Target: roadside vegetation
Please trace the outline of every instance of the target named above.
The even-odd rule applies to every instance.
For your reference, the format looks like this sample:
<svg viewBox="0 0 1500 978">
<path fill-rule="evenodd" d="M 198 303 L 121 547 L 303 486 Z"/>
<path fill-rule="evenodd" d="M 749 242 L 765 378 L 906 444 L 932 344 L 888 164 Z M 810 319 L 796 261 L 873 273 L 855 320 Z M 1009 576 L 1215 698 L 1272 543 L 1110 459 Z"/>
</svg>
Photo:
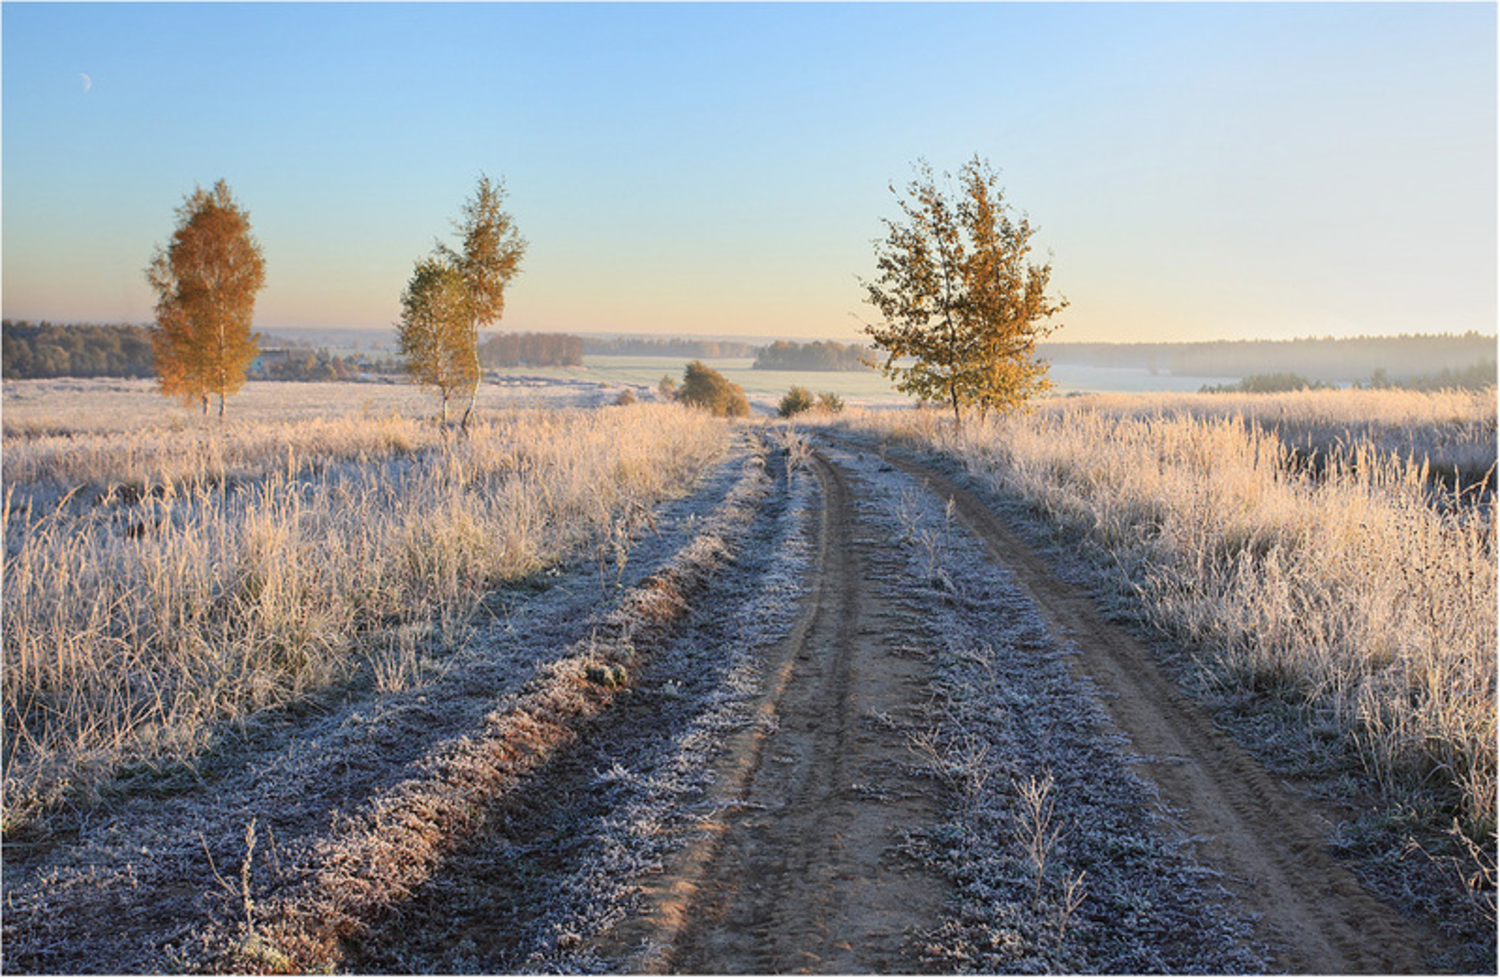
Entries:
<svg viewBox="0 0 1500 978">
<path fill-rule="evenodd" d="M 394 418 L 236 424 L 216 431 L 122 430 L 5 439 L 4 593 L 5 830 L 10 832 L 60 803 L 88 797 L 113 776 L 187 765 L 231 723 L 365 672 L 395 688 L 428 667 L 425 637 L 435 633 L 454 646 L 483 597 L 498 585 L 522 583 L 568 557 L 598 560 L 603 581 L 661 500 L 683 492 L 724 448 L 725 429 L 705 415 L 674 406 L 641 404 L 617 411 L 513 410 L 480 417 L 469 438 L 450 443 L 435 426 Z"/>
<path fill-rule="evenodd" d="M 683 403 L 700 409 L 720 417 L 743 417 L 750 413 L 749 401 L 740 385 L 729 382 L 721 373 L 696 360 L 685 367 L 683 384 L 675 390 L 675 397 Z"/>
<path fill-rule="evenodd" d="M 840 413 L 844 407 L 843 399 L 833 392 L 820 392 L 816 395 L 808 388 L 795 384 L 781 400 L 778 406 L 778 416 L 785 418 L 812 411 L 824 414 Z"/>
<path fill-rule="evenodd" d="M 1209 683 L 1303 703 L 1302 721 L 1317 730 L 1335 730 L 1406 811 L 1421 811 L 1437 829 L 1455 823 L 1481 851 L 1492 875 L 1496 787 L 1496 512 L 1486 474 L 1495 464 L 1496 403 L 1493 390 L 1481 394 L 1360 391 L 1265 395 L 1086 397 L 1049 400 L 1030 413 L 990 418 L 957 432 L 931 411 L 846 414 L 844 425 L 948 453 L 1002 494 L 1018 496 L 1119 569 L 1144 618 L 1191 649 Z"/>
</svg>

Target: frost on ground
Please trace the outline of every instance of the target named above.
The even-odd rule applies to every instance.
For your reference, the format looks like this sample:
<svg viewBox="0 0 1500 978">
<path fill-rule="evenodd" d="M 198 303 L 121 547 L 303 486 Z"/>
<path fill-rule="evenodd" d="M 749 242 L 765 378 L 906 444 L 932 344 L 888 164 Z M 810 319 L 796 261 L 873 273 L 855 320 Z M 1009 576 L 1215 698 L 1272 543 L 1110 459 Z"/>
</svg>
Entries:
<svg viewBox="0 0 1500 978">
<path fill-rule="evenodd" d="M 752 705 L 765 683 L 758 651 L 782 637 L 796 616 L 809 562 L 806 534 L 813 480 L 777 450 L 770 455 L 767 479 L 778 484 L 739 542 L 733 563 L 714 578 L 712 601 L 699 602 L 676 637 L 657 649 L 608 723 L 592 727 L 587 738 L 490 815 L 489 826 L 436 877 L 368 935 L 351 961 L 358 970 L 412 972 L 619 972 L 623 961 L 600 943 L 609 928 L 641 910 L 641 886 L 659 872 L 667 855 L 693 842 L 717 814 L 706 800 L 713 777 L 711 762 L 726 736 L 759 722 Z M 651 948 L 626 947 L 625 955 L 650 957 Z"/>
<path fill-rule="evenodd" d="M 238 967 L 276 967 L 279 951 L 259 939 L 265 911 L 282 893 L 303 883 L 341 827 L 384 794 L 424 771 L 424 760 L 483 727 L 499 698 L 547 668 L 605 622 L 598 608 L 642 585 L 659 567 L 701 535 L 716 513 L 762 482 L 758 459 L 741 450 L 720 466 L 691 497 L 660 508 L 653 534 L 638 539 L 618 581 L 602 585 L 597 569 L 588 565 L 562 570 L 539 590 L 533 585 L 496 593 L 461 649 L 431 649 L 432 669 L 400 692 L 379 694 L 367 682 L 252 722 L 195 769 L 143 777 L 108 805 L 80 812 L 67 834 L 21 850 L 6 846 L 5 969 L 13 972 L 156 972 L 190 966 L 238 941 Z"/>
<path fill-rule="evenodd" d="M 1253 942 L 1251 923 L 1236 916 L 1212 872 L 1196 863 L 1146 783 L 1132 773 L 1122 738 L 1114 733 L 1087 683 L 1071 675 L 1064 659 L 1074 651 L 1051 636 L 1029 598 L 934 495 L 872 454 L 827 453 L 865 482 L 862 517 L 902 548 L 912 601 L 930 634 L 937 669 L 935 725 L 910 734 L 914 754 L 958 799 L 946 822 L 910 832 L 908 850 L 938 866 L 954 881 L 959 895 L 948 918 L 925 939 L 925 955 L 937 971 L 1075 971 L 1113 973 L 1249 972 L 1265 969 L 1268 958 Z"/>
<path fill-rule="evenodd" d="M 950 519 L 941 502 L 876 459 L 829 452 L 860 484 L 859 537 L 877 542 L 881 557 L 867 565 L 895 598 L 885 612 L 923 642 L 913 653 L 933 658 L 937 674 L 929 720 L 907 725 L 912 767 L 929 771 L 936 795 L 953 803 L 938 824 L 913 825 L 890 859 L 919 859 L 951 879 L 957 896 L 946 916 L 917 938 L 922 957 L 934 971 L 1246 972 L 1267 967 L 1248 921 L 1236 917 L 1212 873 L 1199 866 L 1145 784 L 1132 773 L 1121 743 L 1023 594 Z M 381 972 L 612 972 L 653 970 L 671 962 L 670 947 L 612 941 L 610 932 L 644 911 L 645 893 L 675 855 L 703 839 L 724 816 L 713 790 L 712 773 L 731 736 L 757 724 L 774 726 L 776 714 L 753 709 L 766 688 L 765 656 L 795 624 L 811 563 L 810 533 L 815 481 L 778 452 L 771 455 L 769 478 L 790 488 L 771 495 L 736 554 L 676 637 L 660 648 L 609 717 L 487 815 L 486 826 L 440 873 L 361 937 L 347 962 L 358 970 Z M 889 716 L 868 716 L 869 724 L 902 724 Z M 880 783 L 856 786 L 878 796 Z"/>
<path fill-rule="evenodd" d="M 1101 689 L 1068 668 L 1076 649 L 1053 633 L 1024 588 L 956 518 L 952 504 L 873 454 L 822 446 L 808 468 L 809 442 L 742 430 L 739 446 L 690 498 L 662 507 L 630 548 L 617 582 L 591 564 L 491 596 L 462 649 L 432 652 L 432 668 L 395 693 L 352 689 L 248 727 L 244 739 L 177 784 L 166 779 L 76 820 L 75 836 L 6 860 L 5 968 L 12 971 L 309 970 L 334 967 L 369 973 L 627 972 L 671 966 L 673 935 L 637 926 L 652 913 L 653 887 L 733 817 L 723 762 L 748 731 L 773 744 L 813 712 L 787 698 L 764 708 L 773 677 L 771 664 L 815 603 L 836 587 L 825 573 L 819 487 L 838 474 L 842 538 L 862 552 L 856 575 L 884 642 L 922 664 L 900 713 L 863 707 L 858 723 L 900 733 L 910 748 L 901 776 L 931 790 L 939 819 L 913 818 L 868 849 L 895 861 L 948 881 L 953 896 L 942 916 L 910 936 L 911 959 L 937 972 L 1243 973 L 1267 970 L 1272 960 L 1225 883 L 1197 859 L 1179 821 L 1135 767 L 1173 759 L 1136 757 L 1098 703 Z M 879 772 L 853 766 L 858 783 L 836 787 L 872 800 L 890 797 Z"/>
</svg>

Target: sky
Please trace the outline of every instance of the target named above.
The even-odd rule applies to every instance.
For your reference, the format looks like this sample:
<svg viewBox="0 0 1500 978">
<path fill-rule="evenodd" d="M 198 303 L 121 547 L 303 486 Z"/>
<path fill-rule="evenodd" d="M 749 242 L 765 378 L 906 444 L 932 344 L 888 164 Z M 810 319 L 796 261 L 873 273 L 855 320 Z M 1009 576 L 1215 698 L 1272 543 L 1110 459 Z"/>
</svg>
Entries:
<svg viewBox="0 0 1500 978">
<path fill-rule="evenodd" d="M 1009 203 L 1040 228 L 1034 241 L 1068 303 L 1054 340 L 1137 342 L 1496 330 L 1496 7 L 1495 3 L 435 4 L 4 3 L 0 8 L 0 290 L 7 319 L 146 323 L 154 302 L 143 271 L 192 190 L 224 178 L 248 213 L 268 263 L 257 328 L 391 327 L 415 262 L 445 240 L 481 172 L 505 183 L 508 208 L 529 246 L 500 330 L 852 339 L 876 316 L 859 283 L 875 276 L 874 246 L 919 158 L 954 173 L 975 154 L 994 164 Z"/>
</svg>

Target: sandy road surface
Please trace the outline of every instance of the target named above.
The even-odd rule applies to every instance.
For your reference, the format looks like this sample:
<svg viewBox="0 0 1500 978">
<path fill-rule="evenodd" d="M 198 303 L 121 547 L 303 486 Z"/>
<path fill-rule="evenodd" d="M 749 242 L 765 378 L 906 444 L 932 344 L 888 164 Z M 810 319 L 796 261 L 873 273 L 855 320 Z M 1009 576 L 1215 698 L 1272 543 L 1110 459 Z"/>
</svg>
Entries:
<svg viewBox="0 0 1500 978">
<path fill-rule="evenodd" d="M 795 971 L 909 973 L 919 969 L 913 937 L 934 925 L 947 895 L 944 881 L 911 862 L 890 856 L 906 827 L 936 822 L 941 812 L 930 780 L 913 769 L 911 750 L 894 722 L 876 723 L 874 717 L 912 720 L 924 710 L 929 665 L 910 652 L 915 636 L 892 607 L 888 574 L 870 573 L 881 557 L 879 540 L 856 520 L 843 471 L 817 455 L 811 459 L 824 492 L 817 571 L 808 613 L 790 640 L 779 646 L 773 687 L 765 705 L 779 720 L 774 734 L 740 757 L 739 804 L 723 826 L 717 855 L 698 881 L 693 905 L 678 936 L 670 967 L 688 973 L 776 973 Z"/>
</svg>

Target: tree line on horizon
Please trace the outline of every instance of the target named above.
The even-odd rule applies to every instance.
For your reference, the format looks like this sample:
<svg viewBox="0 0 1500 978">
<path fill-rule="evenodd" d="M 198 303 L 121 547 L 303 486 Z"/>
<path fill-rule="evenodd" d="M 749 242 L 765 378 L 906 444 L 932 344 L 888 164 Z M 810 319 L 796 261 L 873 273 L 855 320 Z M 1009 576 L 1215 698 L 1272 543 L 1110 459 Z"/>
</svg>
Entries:
<svg viewBox="0 0 1500 978">
<path fill-rule="evenodd" d="M 584 337 L 584 354 L 600 356 L 653 356 L 709 359 L 754 357 L 758 348 L 754 345 L 743 341 L 665 337 L 622 336 L 610 338 Z"/>
<path fill-rule="evenodd" d="M 1052 362 L 1104 367 L 1156 368 L 1159 372 L 1242 377 L 1241 381 L 1203 387 L 1205 391 L 1265 391 L 1311 389 L 1339 384 L 1414 390 L 1477 389 L 1496 385 L 1495 337 L 1473 333 L 1190 343 L 1089 343 L 1039 344 L 1038 355 Z M 136 324 L 55 323 L 3 320 L 3 375 L 4 380 L 72 378 L 154 379 L 155 375 L 149 326 Z M 743 356 L 738 346 L 748 346 L 761 369 L 868 369 L 868 364 L 852 367 L 854 351 L 870 351 L 858 344 L 778 342 L 760 347 L 725 342 L 684 339 L 627 338 L 604 355 L 656 355 L 707 359 Z M 361 354 L 338 355 L 325 348 L 283 339 L 268 347 L 262 335 L 260 356 L 246 369 L 248 380 L 337 381 L 405 373 L 405 364 L 396 358 Z M 569 334 L 495 333 L 480 344 L 481 364 L 487 368 L 579 366 L 584 355 L 597 355 L 592 339 Z M 1160 365 L 1183 366 L 1168 354 L 1185 346 L 1217 360 L 1214 369 L 1162 370 Z M 824 350 L 831 345 L 848 351 L 843 368 L 830 368 Z M 1364 370 L 1369 362 L 1405 364 Z"/>
<path fill-rule="evenodd" d="M 873 368 L 870 358 L 874 352 L 862 344 L 844 344 L 832 341 L 816 341 L 805 343 L 790 341 L 777 341 L 756 351 L 753 369 L 778 370 L 857 371 Z"/>
<path fill-rule="evenodd" d="M 151 378 L 155 375 L 149 329 L 145 326 L 117 324 L 56 324 L 46 321 L 35 323 L 5 319 L 0 329 L 0 375 L 5 379 L 47 379 L 69 377 Z"/>
<path fill-rule="evenodd" d="M 489 336 L 479 347 L 480 364 L 488 367 L 507 368 L 513 367 L 582 366 L 585 346 L 581 338 L 570 334 L 525 332 L 527 333 L 500 333 Z"/>
<path fill-rule="evenodd" d="M 1462 333 L 1406 334 L 1389 336 L 1311 337 L 1282 340 L 1236 340 L 1118 344 L 1110 343 L 1069 343 L 1043 344 L 1039 352 L 1053 362 L 1102 367 L 1142 369 L 1179 376 L 1232 377 L 1296 374 L 1318 383 L 1365 383 L 1378 373 L 1394 381 L 1412 380 L 1424 376 L 1438 377 L 1445 369 L 1454 375 L 1496 359 L 1496 336 L 1470 331 Z"/>
<path fill-rule="evenodd" d="M 65 377 L 155 378 L 150 325 L 132 324 L 59 324 L 4 320 L 4 379 L 47 379 Z M 745 346 L 756 356 L 756 369 L 853 370 L 870 369 L 860 358 L 870 351 L 861 345 L 822 341 L 807 343 L 778 341 L 764 348 L 734 342 L 675 339 L 631 339 L 609 349 L 650 349 L 653 356 L 681 356 L 696 360 L 742 356 Z M 405 366 L 392 359 L 360 353 L 339 356 L 327 348 L 284 340 L 268 346 L 265 336 L 257 333 L 259 354 L 246 369 L 247 379 L 305 381 L 350 379 L 364 375 L 404 372 Z M 492 334 L 479 344 L 480 363 L 487 368 L 581 366 L 592 341 L 568 333 L 501 332 Z"/>
<path fill-rule="evenodd" d="M 156 377 L 150 326 L 137 324 L 37 323 L 7 319 L 3 321 L 3 369 L 0 374 L 6 380 L 77 378 L 149 379 Z M 334 381 L 404 372 L 405 367 L 392 358 L 361 354 L 337 355 L 322 347 L 288 345 L 262 348 L 245 370 L 249 380 Z"/>
</svg>

